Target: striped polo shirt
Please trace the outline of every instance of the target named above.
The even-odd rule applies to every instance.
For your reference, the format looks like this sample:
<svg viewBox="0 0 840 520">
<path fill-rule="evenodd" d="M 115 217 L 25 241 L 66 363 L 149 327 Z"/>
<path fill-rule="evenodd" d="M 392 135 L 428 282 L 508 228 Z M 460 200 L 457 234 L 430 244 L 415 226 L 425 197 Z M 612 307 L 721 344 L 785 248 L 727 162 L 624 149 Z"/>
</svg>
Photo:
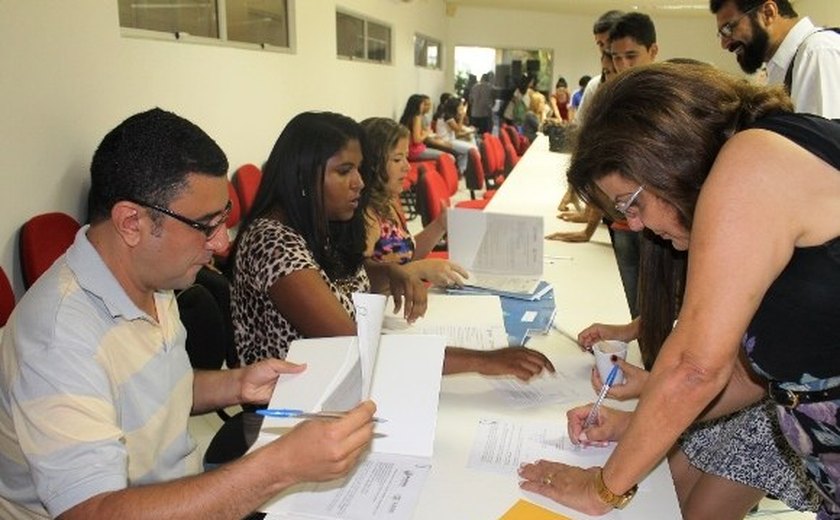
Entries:
<svg viewBox="0 0 840 520">
<path fill-rule="evenodd" d="M 157 321 L 139 309 L 130 299 L 86 237 L 87 225 L 79 231 L 71 248 L 25 293 L 4 330 L 0 355 L 0 517 L 27 518 L 55 516 L 97 494 L 136 485 L 156 483 L 198 473 L 200 469 L 200 454 L 186 427 L 191 408 L 193 375 L 184 346 L 186 333 L 180 321 L 176 299 L 171 291 L 156 292 Z"/>
</svg>

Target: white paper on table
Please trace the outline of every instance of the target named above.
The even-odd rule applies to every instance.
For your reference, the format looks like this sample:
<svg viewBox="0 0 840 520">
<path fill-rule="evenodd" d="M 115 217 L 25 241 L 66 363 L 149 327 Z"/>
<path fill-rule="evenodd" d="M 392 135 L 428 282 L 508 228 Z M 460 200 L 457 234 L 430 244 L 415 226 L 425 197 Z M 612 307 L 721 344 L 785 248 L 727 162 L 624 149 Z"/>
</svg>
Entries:
<svg viewBox="0 0 840 520">
<path fill-rule="evenodd" d="M 400 315 L 393 312 L 393 301 L 390 297 L 386 306 L 382 330 L 384 334 L 428 334 L 441 335 L 447 337 L 447 346 L 489 350 L 508 346 L 508 340 L 504 325 L 503 313 L 500 298 L 494 295 L 454 295 L 429 293 L 427 310 L 424 316 L 410 324 Z"/>
<path fill-rule="evenodd" d="M 543 459 L 586 467 L 604 464 L 612 451 L 614 446 L 602 447 L 585 447 L 577 449 L 566 434 L 565 428 L 561 421 L 551 422 L 512 422 L 506 419 L 487 418 L 479 420 L 475 438 L 468 462 L 468 467 L 475 470 L 515 475 L 520 465 Z"/>
<path fill-rule="evenodd" d="M 386 297 L 384 295 L 364 293 L 353 293 L 352 297 L 356 313 L 357 332 L 362 380 L 362 386 L 361 399 L 367 399 L 370 395 L 374 366 L 376 362 L 384 314 L 384 309 Z"/>
<path fill-rule="evenodd" d="M 290 346 L 286 360 L 295 363 L 307 363 L 306 371 L 295 374 L 283 374 L 279 376 L 275 389 L 269 404 L 269 408 L 302 410 L 308 412 L 343 410 L 351 409 L 361 401 L 362 391 L 362 378 L 356 337 L 334 337 L 294 340 Z M 300 421 L 296 419 L 265 417 L 263 426 L 289 425 Z"/>
<path fill-rule="evenodd" d="M 309 483 L 295 486 L 285 493 L 264 505 L 261 510 L 273 514 L 284 515 L 277 518 L 296 518 L 295 513 L 302 518 L 338 518 L 350 520 L 409 520 L 412 516 L 422 488 L 431 468 L 430 459 L 386 454 L 370 453 L 351 474 L 344 478 L 325 483 Z"/>
<path fill-rule="evenodd" d="M 428 335 L 390 335 L 381 337 L 370 396 L 377 406 L 376 416 L 386 420 L 377 424 L 371 449 L 376 452 L 425 457 L 432 457 L 439 398 L 442 366 L 446 344 L 444 337 Z M 307 368 L 303 373 L 280 376 L 268 407 L 298 409 L 306 411 L 345 410 L 356 406 L 361 399 L 361 375 L 353 337 L 337 337 L 297 340 L 291 343 L 287 360 L 307 364 Z M 297 418 L 264 417 L 260 436 L 275 434 L 301 421 Z M 350 370 L 344 370 L 348 359 L 355 360 Z"/>
<path fill-rule="evenodd" d="M 526 382 L 510 377 L 499 377 L 490 379 L 491 383 L 496 391 L 511 405 L 518 408 L 523 408 L 552 403 L 592 400 L 593 395 L 592 391 L 587 389 L 581 389 L 574 385 L 569 385 L 570 378 L 578 376 L 564 372 L 563 367 L 556 368 L 555 374 L 545 371 Z"/>
<path fill-rule="evenodd" d="M 449 259 L 465 268 L 471 274 L 467 281 L 469 285 L 516 293 L 532 293 L 543 275 L 543 230 L 544 222 L 541 216 L 514 215 L 453 208 L 447 212 Z"/>
</svg>

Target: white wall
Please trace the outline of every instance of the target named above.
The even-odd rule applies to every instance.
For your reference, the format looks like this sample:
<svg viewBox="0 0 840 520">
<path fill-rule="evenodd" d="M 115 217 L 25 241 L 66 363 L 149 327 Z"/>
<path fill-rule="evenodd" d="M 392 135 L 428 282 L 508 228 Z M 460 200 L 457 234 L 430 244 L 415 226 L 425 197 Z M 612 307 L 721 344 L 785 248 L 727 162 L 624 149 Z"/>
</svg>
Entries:
<svg viewBox="0 0 840 520">
<path fill-rule="evenodd" d="M 840 4 L 835 0 L 799 0 L 793 5 L 800 16 L 809 16 L 818 25 L 829 27 L 835 27 L 840 26 Z"/>
<path fill-rule="evenodd" d="M 554 49 L 555 75 L 563 74 L 573 85 L 579 76 L 597 70 L 597 58 L 591 33 L 592 17 L 462 7 L 448 17 L 443 0 L 295 0 L 296 52 L 282 53 L 121 37 L 115 0 L 0 0 L 0 174 L 4 183 L 0 193 L 0 263 L 10 277 L 18 295 L 22 294 L 16 236 L 22 222 L 41 212 L 61 210 L 82 218 L 90 157 L 104 133 L 130 114 L 158 105 L 193 120 L 215 138 L 228 155 L 232 169 L 246 162 L 262 163 L 286 121 L 301 110 L 330 109 L 359 119 L 373 115 L 398 116 L 409 93 L 424 92 L 435 98 L 444 90 L 451 90 L 453 73 L 414 68 L 412 37 L 416 31 L 445 42 L 444 68 L 452 68 L 454 45 Z M 334 17 L 336 5 L 390 24 L 394 31 L 394 65 L 384 66 L 336 59 Z M 735 71 L 735 59 L 718 48 L 712 15 L 688 19 L 655 16 L 663 58 L 688 55 Z M 801 0 L 796 4 L 801 14 L 811 14 L 818 23 L 840 25 L 837 0 Z"/>
<path fill-rule="evenodd" d="M 449 63 L 452 59 L 452 47 L 458 45 L 473 45 L 503 48 L 539 48 L 552 50 L 554 58 L 553 84 L 559 76 L 564 76 L 572 87 L 582 75 L 592 75 L 600 71 L 599 58 L 592 32 L 593 23 L 597 17 L 499 9 L 483 9 L 459 6 L 454 16 L 449 17 L 449 34 L 451 46 L 447 48 Z M 737 72 L 737 65 L 733 57 L 721 49 L 715 34 L 715 21 L 713 15 L 686 17 L 665 16 L 651 11 L 657 31 L 657 39 L 660 50 L 659 59 L 678 57 L 689 57 L 708 62 L 731 72 Z M 447 85 L 452 83 L 453 71 L 447 71 Z"/>
<path fill-rule="evenodd" d="M 413 67 L 413 35 L 416 31 L 445 41 L 444 0 L 405 3 L 397 0 L 296 0 L 295 7 L 297 42 L 295 54 L 121 37 L 116 0 L 0 0 L 0 170 L 4 184 L 0 194 L 0 263 L 11 279 L 18 295 L 22 294 L 17 248 L 17 231 L 24 221 L 38 213 L 60 209 L 79 218 L 84 214 L 89 161 L 104 133 L 131 114 L 156 105 L 175 111 L 200 125 L 226 150 L 232 169 L 246 162 L 262 163 L 286 121 L 304 109 L 330 109 L 358 118 L 375 115 L 398 116 L 408 95 L 417 91 L 438 95 L 443 89 L 444 73 Z M 335 57 L 335 5 L 387 22 L 394 29 L 394 64 L 386 66 L 340 60 Z"/>
</svg>

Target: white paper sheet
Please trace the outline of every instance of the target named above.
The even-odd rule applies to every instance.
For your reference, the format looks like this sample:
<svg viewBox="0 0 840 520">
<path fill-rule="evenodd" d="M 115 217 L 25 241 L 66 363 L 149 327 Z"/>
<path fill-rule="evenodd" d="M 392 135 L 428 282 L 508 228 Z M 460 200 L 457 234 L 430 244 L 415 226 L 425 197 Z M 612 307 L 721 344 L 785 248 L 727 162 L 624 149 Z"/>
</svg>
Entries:
<svg viewBox="0 0 840 520">
<path fill-rule="evenodd" d="M 514 422 L 504 419 L 487 418 L 479 420 L 473 445 L 468 462 L 468 467 L 475 470 L 506 474 L 516 474 L 520 464 L 544 459 L 587 467 L 604 464 L 612 451 L 613 447 L 586 447 L 578 450 L 568 437 L 561 421 L 553 422 Z"/>
<path fill-rule="evenodd" d="M 429 459 L 385 454 L 370 453 L 348 477 L 326 483 L 312 483 L 296 486 L 263 506 L 260 510 L 274 514 L 280 519 L 294 518 L 338 518 L 350 520 L 407 520 L 411 518 L 424 483 L 431 468 Z"/>
<path fill-rule="evenodd" d="M 384 295 L 363 293 L 353 293 L 352 298 L 354 303 L 356 314 L 357 333 L 362 377 L 362 386 L 361 399 L 367 399 L 370 395 L 374 366 L 376 362 L 384 314 L 384 309 L 386 297 Z"/>
<path fill-rule="evenodd" d="M 453 208 L 447 212 L 449 258 L 463 267 L 471 274 L 467 284 L 518 293 L 530 293 L 535 289 L 543 273 L 543 218 L 536 216 L 513 215 Z"/>
<path fill-rule="evenodd" d="M 409 325 L 401 315 L 394 313 L 392 299 L 388 299 L 382 331 L 386 334 L 427 334 L 446 336 L 448 346 L 489 350 L 508 346 L 508 340 L 504 325 L 503 313 L 499 297 L 492 295 L 454 295 L 430 293 L 428 297 L 428 307 L 425 315 Z"/>
<path fill-rule="evenodd" d="M 566 383 L 573 375 L 564 371 L 563 367 L 555 367 L 557 371 L 553 374 L 546 371 L 526 382 L 513 378 L 494 378 L 490 380 L 495 390 L 511 405 L 518 408 L 523 408 L 551 403 L 583 401 L 592 399 L 593 395 L 590 389 L 582 389 Z"/>
</svg>

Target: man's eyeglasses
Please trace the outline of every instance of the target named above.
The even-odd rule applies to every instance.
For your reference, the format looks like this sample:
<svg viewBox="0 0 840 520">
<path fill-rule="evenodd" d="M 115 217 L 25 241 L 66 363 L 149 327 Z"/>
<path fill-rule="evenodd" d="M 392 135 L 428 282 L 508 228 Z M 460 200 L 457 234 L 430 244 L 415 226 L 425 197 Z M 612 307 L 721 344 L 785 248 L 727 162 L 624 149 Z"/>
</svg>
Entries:
<svg viewBox="0 0 840 520">
<path fill-rule="evenodd" d="M 754 8 L 749 9 L 740 16 L 730 21 L 725 23 L 718 28 L 717 35 L 719 39 L 727 38 L 731 38 L 733 35 L 735 27 L 741 22 L 741 20 L 764 5 L 763 3 L 752 7 Z"/>
<path fill-rule="evenodd" d="M 232 208 L 232 204 L 230 199 L 222 212 L 206 223 L 199 222 L 186 217 L 160 206 L 135 199 L 127 198 L 126 200 L 148 209 L 156 211 L 183 223 L 204 234 L 207 240 L 211 239 L 226 222 Z"/>
<path fill-rule="evenodd" d="M 628 215 L 628 212 L 631 212 L 632 207 L 643 190 L 644 188 L 641 184 L 638 189 L 635 191 L 625 200 L 616 201 L 614 206 L 617 211 L 626 217 L 630 217 L 634 215 Z"/>
</svg>

